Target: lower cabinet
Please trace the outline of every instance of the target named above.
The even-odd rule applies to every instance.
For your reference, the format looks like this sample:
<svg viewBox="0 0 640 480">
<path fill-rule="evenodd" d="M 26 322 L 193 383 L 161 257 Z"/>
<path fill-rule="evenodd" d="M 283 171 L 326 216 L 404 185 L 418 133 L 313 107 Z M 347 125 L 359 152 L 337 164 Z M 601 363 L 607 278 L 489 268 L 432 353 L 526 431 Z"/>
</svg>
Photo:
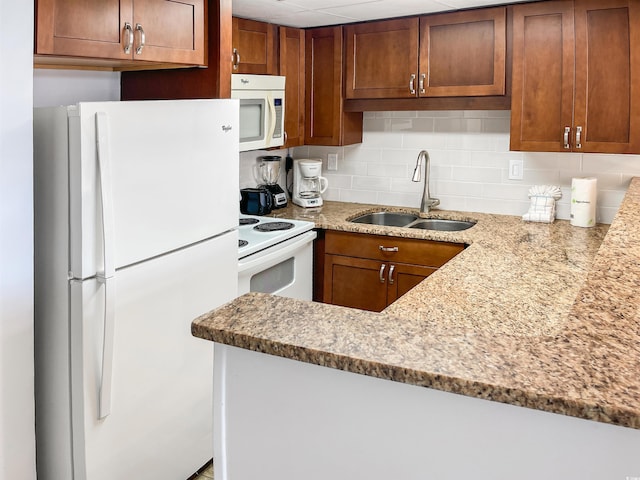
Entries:
<svg viewBox="0 0 640 480">
<path fill-rule="evenodd" d="M 381 311 L 463 250 L 465 246 L 461 244 L 384 236 L 332 231 L 326 231 L 325 238 L 323 301 L 327 303 L 374 311 Z"/>
</svg>

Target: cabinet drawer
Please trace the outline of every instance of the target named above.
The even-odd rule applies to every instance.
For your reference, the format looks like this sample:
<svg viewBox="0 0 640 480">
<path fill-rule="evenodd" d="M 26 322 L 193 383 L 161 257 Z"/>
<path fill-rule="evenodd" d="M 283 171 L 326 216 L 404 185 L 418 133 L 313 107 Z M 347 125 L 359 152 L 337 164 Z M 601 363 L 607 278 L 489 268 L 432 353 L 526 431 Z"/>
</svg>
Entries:
<svg viewBox="0 0 640 480">
<path fill-rule="evenodd" d="M 465 248 L 463 244 L 385 236 L 334 231 L 327 231 L 325 238 L 325 253 L 334 254 L 392 262 L 397 262 L 436 267 L 442 266 Z"/>
</svg>

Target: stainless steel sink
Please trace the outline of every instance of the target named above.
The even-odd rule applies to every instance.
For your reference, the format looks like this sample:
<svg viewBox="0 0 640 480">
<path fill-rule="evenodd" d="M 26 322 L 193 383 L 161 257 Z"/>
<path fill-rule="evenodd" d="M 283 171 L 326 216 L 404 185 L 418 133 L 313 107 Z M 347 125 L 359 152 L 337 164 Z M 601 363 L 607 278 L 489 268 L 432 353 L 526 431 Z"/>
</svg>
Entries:
<svg viewBox="0 0 640 480">
<path fill-rule="evenodd" d="M 351 222 L 358 223 L 371 224 L 385 226 L 405 227 L 419 218 L 418 216 L 413 214 L 400 212 L 388 212 L 385 211 L 381 212 L 377 212 L 365 214 L 352 219 Z"/>
<path fill-rule="evenodd" d="M 410 228 L 443 231 L 460 231 L 468 229 L 475 225 L 475 222 L 467 221 L 444 219 L 423 219 L 411 224 L 407 226 Z"/>
<path fill-rule="evenodd" d="M 474 226 L 476 222 L 470 221 L 432 218 L 428 219 L 421 218 L 417 215 L 403 212 L 396 212 L 380 211 L 361 215 L 350 220 L 351 222 L 384 226 L 403 227 L 416 229 L 420 229 L 442 231 L 460 231 L 465 230 Z"/>
</svg>

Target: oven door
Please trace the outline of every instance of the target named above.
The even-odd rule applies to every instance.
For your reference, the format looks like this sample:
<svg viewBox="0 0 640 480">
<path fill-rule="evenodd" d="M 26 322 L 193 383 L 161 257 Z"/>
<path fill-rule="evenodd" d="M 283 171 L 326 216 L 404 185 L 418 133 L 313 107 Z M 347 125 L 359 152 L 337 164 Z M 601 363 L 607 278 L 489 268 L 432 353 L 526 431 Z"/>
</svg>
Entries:
<svg viewBox="0 0 640 480">
<path fill-rule="evenodd" d="M 250 292 L 258 292 L 274 294 L 287 297 L 305 300 L 312 300 L 313 290 L 313 241 L 317 235 L 313 230 L 238 260 L 238 295 Z"/>
</svg>

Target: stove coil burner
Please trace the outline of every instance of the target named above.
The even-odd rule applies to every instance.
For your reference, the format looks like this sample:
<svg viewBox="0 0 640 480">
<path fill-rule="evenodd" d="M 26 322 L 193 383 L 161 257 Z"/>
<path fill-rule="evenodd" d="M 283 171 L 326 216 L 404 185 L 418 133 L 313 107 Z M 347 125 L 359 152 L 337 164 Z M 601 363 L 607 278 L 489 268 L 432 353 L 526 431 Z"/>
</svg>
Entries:
<svg viewBox="0 0 640 480">
<path fill-rule="evenodd" d="M 238 243 L 239 248 L 241 248 L 247 245 L 248 245 L 249 242 L 245 240 L 240 239 L 239 238 Z"/>
<path fill-rule="evenodd" d="M 240 218 L 239 221 L 239 226 L 253 225 L 254 224 L 259 223 L 260 220 L 255 218 Z"/>
<path fill-rule="evenodd" d="M 266 222 L 268 223 L 263 223 L 252 228 L 260 232 L 270 232 L 277 231 L 288 230 L 294 227 L 294 224 L 289 222 Z"/>
</svg>

